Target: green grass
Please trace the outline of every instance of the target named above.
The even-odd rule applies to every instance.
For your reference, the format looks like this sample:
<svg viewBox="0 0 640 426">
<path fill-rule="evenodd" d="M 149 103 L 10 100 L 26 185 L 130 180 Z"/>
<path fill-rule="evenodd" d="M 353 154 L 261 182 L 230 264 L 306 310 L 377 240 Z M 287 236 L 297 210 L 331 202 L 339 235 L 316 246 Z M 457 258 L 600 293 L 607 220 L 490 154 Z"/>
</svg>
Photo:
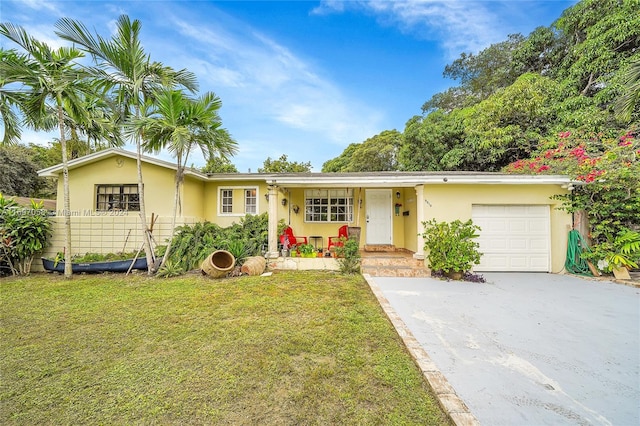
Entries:
<svg viewBox="0 0 640 426">
<path fill-rule="evenodd" d="M 0 280 L 0 424 L 275 424 L 450 424 L 361 276 L 346 276 L 322 272 L 290 272 L 269 276 L 214 280 L 194 274 L 176 279 L 154 279 L 141 276 L 125 278 L 119 275 L 77 276 L 68 281 L 56 275 L 40 274 L 25 278 Z"/>
</svg>

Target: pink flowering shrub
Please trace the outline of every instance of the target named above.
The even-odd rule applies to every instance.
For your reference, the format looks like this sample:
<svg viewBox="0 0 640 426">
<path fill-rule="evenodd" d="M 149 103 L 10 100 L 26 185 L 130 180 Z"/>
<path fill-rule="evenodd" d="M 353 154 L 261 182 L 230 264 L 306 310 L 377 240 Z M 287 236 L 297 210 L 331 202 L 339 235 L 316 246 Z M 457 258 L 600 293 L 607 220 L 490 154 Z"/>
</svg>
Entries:
<svg viewBox="0 0 640 426">
<path fill-rule="evenodd" d="M 566 174 L 579 183 L 573 193 L 556 197 L 563 201 L 563 208 L 570 212 L 585 210 L 590 220 L 592 241 L 597 244 L 627 229 L 640 230 L 640 130 L 633 128 L 620 135 L 605 133 L 584 133 L 560 132 L 556 138 L 547 142 L 533 158 L 517 161 L 507 166 L 504 170 L 509 173 L 542 174 Z"/>
</svg>

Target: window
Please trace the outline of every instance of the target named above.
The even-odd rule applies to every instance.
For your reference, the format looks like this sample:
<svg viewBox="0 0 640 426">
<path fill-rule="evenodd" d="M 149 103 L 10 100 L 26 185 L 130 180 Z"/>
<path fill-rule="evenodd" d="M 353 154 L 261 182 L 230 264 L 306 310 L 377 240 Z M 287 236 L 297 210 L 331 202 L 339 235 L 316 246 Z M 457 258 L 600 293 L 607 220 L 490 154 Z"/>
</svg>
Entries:
<svg viewBox="0 0 640 426">
<path fill-rule="evenodd" d="M 310 222 L 353 222 L 353 194 L 351 189 L 346 190 L 309 190 L 305 191 L 305 221 Z"/>
<path fill-rule="evenodd" d="M 97 195 L 96 210 L 103 211 L 115 210 L 128 211 L 139 211 L 140 209 L 138 189 L 138 184 L 126 184 L 124 185 L 97 185 L 96 193 Z"/>
<path fill-rule="evenodd" d="M 247 214 L 257 214 L 259 209 L 258 202 L 258 187 L 239 187 L 219 187 L 219 215 L 238 216 L 243 216 Z"/>
<path fill-rule="evenodd" d="M 222 213 L 232 213 L 233 211 L 233 190 L 231 189 L 225 189 L 221 190 L 222 209 Z"/>
<path fill-rule="evenodd" d="M 256 198 L 257 190 L 255 189 L 245 189 L 245 214 L 257 214 L 257 196 Z"/>
</svg>

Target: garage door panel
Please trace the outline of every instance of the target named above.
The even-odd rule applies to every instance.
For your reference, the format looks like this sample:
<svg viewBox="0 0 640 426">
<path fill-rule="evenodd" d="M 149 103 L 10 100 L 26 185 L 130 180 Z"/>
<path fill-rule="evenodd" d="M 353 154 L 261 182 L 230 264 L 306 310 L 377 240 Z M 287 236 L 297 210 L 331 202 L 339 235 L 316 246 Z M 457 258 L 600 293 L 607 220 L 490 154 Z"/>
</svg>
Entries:
<svg viewBox="0 0 640 426">
<path fill-rule="evenodd" d="M 477 241 L 483 254 L 480 265 L 475 266 L 475 271 L 550 271 L 550 226 L 549 207 L 544 205 L 474 205 L 472 216 L 474 223 L 481 227 L 480 236 Z"/>
<path fill-rule="evenodd" d="M 513 219 L 503 218 L 505 224 L 508 226 L 509 232 L 514 233 L 526 234 L 528 230 L 528 221 L 525 219 Z"/>
<path fill-rule="evenodd" d="M 530 245 L 529 246 L 530 250 L 545 251 L 545 253 L 548 249 L 548 241 L 545 239 L 540 239 L 542 238 L 535 239 L 533 238 L 529 240 Z"/>
</svg>

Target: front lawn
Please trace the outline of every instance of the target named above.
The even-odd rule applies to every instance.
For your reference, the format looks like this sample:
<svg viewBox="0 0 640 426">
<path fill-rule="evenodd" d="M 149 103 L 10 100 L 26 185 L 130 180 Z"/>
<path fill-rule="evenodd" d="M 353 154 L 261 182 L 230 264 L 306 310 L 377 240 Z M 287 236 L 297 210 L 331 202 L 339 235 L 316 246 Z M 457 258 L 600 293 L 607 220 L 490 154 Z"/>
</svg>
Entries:
<svg viewBox="0 0 640 426">
<path fill-rule="evenodd" d="M 361 276 L 346 276 L 324 272 L 282 272 L 269 277 L 249 277 L 215 280 L 197 275 L 165 280 L 140 276 L 126 278 L 119 275 L 75 276 L 70 282 L 56 275 L 38 274 L 28 278 L 7 278 L 0 280 L 0 424 L 326 424 L 449 424 L 447 419 Z"/>
</svg>

